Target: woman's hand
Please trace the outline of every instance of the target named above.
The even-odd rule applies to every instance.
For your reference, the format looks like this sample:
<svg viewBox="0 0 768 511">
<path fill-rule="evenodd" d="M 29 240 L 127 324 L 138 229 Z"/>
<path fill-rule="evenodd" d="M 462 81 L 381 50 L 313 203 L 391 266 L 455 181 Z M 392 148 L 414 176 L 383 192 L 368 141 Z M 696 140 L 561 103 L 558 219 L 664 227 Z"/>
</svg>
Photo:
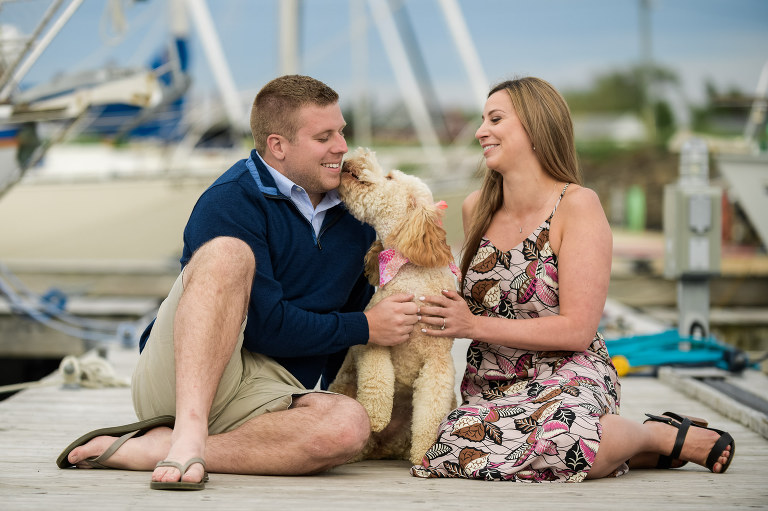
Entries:
<svg viewBox="0 0 768 511">
<path fill-rule="evenodd" d="M 471 313 L 464 299 L 455 291 L 443 290 L 441 294 L 421 297 L 418 299 L 428 305 L 422 305 L 418 310 L 418 321 L 426 325 L 421 331 L 430 335 L 440 337 L 465 338 L 472 339 L 476 338 L 476 323 L 477 317 Z"/>
</svg>

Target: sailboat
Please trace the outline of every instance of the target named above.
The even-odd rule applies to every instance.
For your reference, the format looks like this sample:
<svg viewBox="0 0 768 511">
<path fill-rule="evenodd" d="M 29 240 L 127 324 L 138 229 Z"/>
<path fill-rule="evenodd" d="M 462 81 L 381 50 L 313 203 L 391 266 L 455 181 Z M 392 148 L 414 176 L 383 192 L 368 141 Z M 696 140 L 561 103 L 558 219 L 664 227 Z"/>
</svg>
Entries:
<svg viewBox="0 0 768 511">
<path fill-rule="evenodd" d="M 0 140 L 0 194 L 5 192 L 42 159 L 51 146 L 79 135 L 91 135 L 97 138 L 116 140 L 147 137 L 163 141 L 178 141 L 182 136 L 182 108 L 191 81 L 188 74 L 188 33 L 183 10 L 177 0 L 169 4 L 174 11 L 171 41 L 146 67 L 107 67 L 58 76 L 49 82 L 25 89 L 17 87 L 22 77 L 61 28 L 77 10 L 82 0 L 72 0 L 56 20 L 51 20 L 62 1 L 53 2 L 31 35 L 19 46 L 19 31 L 10 26 L 0 27 Z M 48 135 L 44 141 L 40 135 L 41 130 Z"/>
</svg>

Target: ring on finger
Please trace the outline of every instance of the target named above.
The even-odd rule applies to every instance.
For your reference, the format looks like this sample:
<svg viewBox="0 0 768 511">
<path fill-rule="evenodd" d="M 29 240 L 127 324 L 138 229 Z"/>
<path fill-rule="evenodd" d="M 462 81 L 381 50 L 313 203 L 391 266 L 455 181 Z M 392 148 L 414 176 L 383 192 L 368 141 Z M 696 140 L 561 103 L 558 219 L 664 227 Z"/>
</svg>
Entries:
<svg viewBox="0 0 768 511">
<path fill-rule="evenodd" d="M 441 330 L 444 330 L 446 327 L 446 318 L 443 318 L 443 324 L 441 328 Z"/>
</svg>

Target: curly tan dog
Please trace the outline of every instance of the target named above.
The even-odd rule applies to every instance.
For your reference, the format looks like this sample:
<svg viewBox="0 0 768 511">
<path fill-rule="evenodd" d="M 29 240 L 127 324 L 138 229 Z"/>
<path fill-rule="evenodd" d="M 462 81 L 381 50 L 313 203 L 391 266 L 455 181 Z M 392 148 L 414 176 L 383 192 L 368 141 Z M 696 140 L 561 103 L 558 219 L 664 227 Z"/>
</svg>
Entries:
<svg viewBox="0 0 768 511">
<path fill-rule="evenodd" d="M 373 434 L 365 450 L 357 459 L 408 459 L 414 464 L 420 464 L 425 453 L 435 440 L 439 423 L 455 406 L 454 378 L 455 370 L 451 352 L 453 340 L 428 336 L 421 332 L 422 325 L 416 325 L 408 341 L 392 348 L 370 344 L 351 348 L 330 390 L 354 397 L 365 407 L 370 417 Z M 360 148 L 345 159 L 339 192 L 342 199 L 354 217 L 373 226 L 379 238 L 366 255 L 366 273 L 372 284 L 378 287 L 368 307 L 393 294 L 410 293 L 419 296 L 440 294 L 441 290 L 457 288 L 453 271 L 458 273 L 430 190 L 420 179 L 395 170 L 385 174 L 371 151 Z"/>
</svg>

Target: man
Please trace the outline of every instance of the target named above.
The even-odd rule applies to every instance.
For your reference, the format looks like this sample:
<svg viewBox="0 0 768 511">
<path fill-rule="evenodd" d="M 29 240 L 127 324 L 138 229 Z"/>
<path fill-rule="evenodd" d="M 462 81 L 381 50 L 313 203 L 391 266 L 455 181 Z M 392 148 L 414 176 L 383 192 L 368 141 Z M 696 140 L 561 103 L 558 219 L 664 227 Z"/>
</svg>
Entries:
<svg viewBox="0 0 768 511">
<path fill-rule="evenodd" d="M 417 308 L 410 295 L 395 296 L 362 313 L 372 291 L 362 272 L 364 254 L 375 237 L 372 229 L 354 219 L 340 202 L 336 192 L 347 147 L 343 134 L 345 124 L 335 91 L 315 79 L 297 75 L 280 77 L 267 84 L 256 96 L 250 117 L 255 146 L 249 158 L 233 164 L 198 200 L 185 229 L 181 273 L 142 342 L 142 352 L 134 374 L 132 388 L 134 407 L 142 423 L 84 434 L 61 454 L 59 466 L 102 467 L 154 470 L 151 486 L 160 489 L 202 488 L 206 471 L 251 474 L 306 474 L 318 472 L 346 462 L 363 448 L 369 434 L 369 420 L 362 406 L 348 397 L 322 392 L 337 372 L 348 346 L 359 344 L 395 345 L 405 341 L 417 320 Z"/>
</svg>

